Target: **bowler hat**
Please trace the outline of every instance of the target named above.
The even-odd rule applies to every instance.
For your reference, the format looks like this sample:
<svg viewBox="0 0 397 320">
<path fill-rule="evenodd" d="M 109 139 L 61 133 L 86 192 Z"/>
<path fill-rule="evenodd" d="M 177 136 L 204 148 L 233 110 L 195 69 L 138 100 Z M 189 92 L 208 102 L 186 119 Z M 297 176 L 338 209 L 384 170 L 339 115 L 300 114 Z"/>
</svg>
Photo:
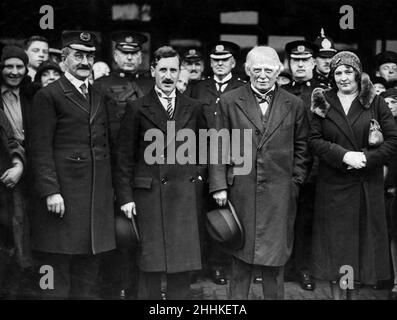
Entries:
<svg viewBox="0 0 397 320">
<path fill-rule="evenodd" d="M 383 52 L 382 52 L 377 55 L 376 56 L 376 61 L 378 69 L 381 65 L 388 63 L 396 63 L 397 65 L 397 53 L 393 51 L 385 51 Z"/>
<path fill-rule="evenodd" d="M 135 222 L 134 215 L 129 219 L 123 214 L 117 214 L 115 218 L 116 237 L 116 241 L 117 247 L 123 249 L 127 249 L 132 248 L 138 245 L 140 241 L 138 230 Z"/>
<path fill-rule="evenodd" d="M 206 213 L 206 224 L 207 230 L 210 236 L 216 241 L 222 244 L 231 249 L 240 249 L 244 244 L 244 233 L 243 228 L 232 204 L 228 200 L 227 207 L 219 208 Z"/>
</svg>

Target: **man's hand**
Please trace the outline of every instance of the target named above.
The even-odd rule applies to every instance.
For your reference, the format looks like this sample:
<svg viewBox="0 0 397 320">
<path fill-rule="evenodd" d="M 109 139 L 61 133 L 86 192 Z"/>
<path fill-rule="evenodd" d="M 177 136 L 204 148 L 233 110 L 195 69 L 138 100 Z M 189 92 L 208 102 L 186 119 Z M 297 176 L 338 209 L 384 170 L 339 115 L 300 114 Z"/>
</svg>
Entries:
<svg viewBox="0 0 397 320">
<path fill-rule="evenodd" d="M 61 219 L 64 215 L 65 211 L 65 207 L 63 197 L 59 194 L 52 194 L 54 195 L 47 196 L 46 200 L 48 212 L 52 212 L 60 215 Z"/>
<path fill-rule="evenodd" d="M 366 165 L 366 158 L 363 152 L 356 152 L 350 151 L 352 152 L 348 152 L 344 155 L 343 162 L 347 164 L 348 165 L 348 169 L 350 168 L 359 169 L 364 168 Z"/>
<path fill-rule="evenodd" d="M 227 202 L 227 191 L 225 190 L 220 190 L 222 191 L 218 191 L 213 194 L 213 197 L 216 202 L 219 206 L 225 206 Z"/>
<path fill-rule="evenodd" d="M 137 215 L 136 211 L 136 207 L 135 202 L 130 202 L 121 206 L 121 211 L 125 214 L 128 219 L 132 219 L 132 214 Z"/>
<path fill-rule="evenodd" d="M 5 171 L 1 177 L 0 176 L 0 181 L 8 188 L 13 188 L 19 181 L 22 175 L 23 171 L 23 165 L 21 161 L 15 161 L 13 167 Z"/>
</svg>

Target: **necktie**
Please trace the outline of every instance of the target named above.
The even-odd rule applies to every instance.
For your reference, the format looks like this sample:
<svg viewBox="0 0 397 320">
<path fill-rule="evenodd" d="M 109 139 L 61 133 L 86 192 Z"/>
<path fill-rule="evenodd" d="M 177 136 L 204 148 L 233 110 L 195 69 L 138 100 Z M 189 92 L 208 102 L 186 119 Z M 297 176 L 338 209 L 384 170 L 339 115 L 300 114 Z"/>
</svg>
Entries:
<svg viewBox="0 0 397 320">
<path fill-rule="evenodd" d="M 223 92 L 225 89 L 229 81 L 229 80 L 224 82 L 216 81 L 215 79 L 216 84 L 216 88 L 218 92 Z"/>
<path fill-rule="evenodd" d="M 254 92 L 255 97 L 256 97 L 259 104 L 266 102 L 267 103 L 270 105 L 271 101 L 273 97 L 274 93 L 273 91 L 268 91 L 268 92 L 262 95 L 256 92 Z"/>
<path fill-rule="evenodd" d="M 83 94 L 87 100 L 87 101 L 89 100 L 89 96 L 88 89 L 85 83 L 83 83 L 80 87 L 81 90 Z"/>
<path fill-rule="evenodd" d="M 164 98 L 167 100 L 167 113 L 169 117 L 170 118 L 172 119 L 174 111 L 174 109 L 172 105 L 172 99 L 173 98 L 169 97 Z"/>
</svg>

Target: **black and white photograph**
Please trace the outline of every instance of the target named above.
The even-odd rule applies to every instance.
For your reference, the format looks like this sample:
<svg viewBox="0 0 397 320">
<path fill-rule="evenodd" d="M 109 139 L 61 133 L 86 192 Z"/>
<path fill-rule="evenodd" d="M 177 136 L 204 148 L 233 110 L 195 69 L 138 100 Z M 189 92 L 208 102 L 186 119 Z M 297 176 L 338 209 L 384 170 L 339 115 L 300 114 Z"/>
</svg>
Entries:
<svg viewBox="0 0 397 320">
<path fill-rule="evenodd" d="M 0 0 L 0 300 L 125 300 L 144 303 L 143 318 L 160 317 L 164 319 L 225 316 L 248 319 L 250 300 L 397 300 L 397 5 L 396 1 L 345 0 Z M 180 302 L 166 308 L 168 299 Z"/>
</svg>

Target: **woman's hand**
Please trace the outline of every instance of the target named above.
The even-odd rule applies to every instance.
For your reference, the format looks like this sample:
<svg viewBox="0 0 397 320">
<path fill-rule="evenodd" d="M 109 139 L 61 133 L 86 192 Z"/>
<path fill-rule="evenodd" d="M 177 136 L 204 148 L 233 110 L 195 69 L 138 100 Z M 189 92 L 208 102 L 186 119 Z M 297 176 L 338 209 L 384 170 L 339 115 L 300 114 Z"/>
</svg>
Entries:
<svg viewBox="0 0 397 320">
<path fill-rule="evenodd" d="M 354 168 L 355 169 L 360 169 L 365 167 L 366 165 L 366 158 L 363 152 L 355 152 L 351 151 L 346 153 L 343 158 L 343 162 L 347 164 L 348 165 L 348 169 Z"/>
<path fill-rule="evenodd" d="M 18 161 L 14 161 L 14 166 L 11 168 L 5 171 L 1 177 L 0 176 L 0 181 L 8 188 L 14 188 L 15 186 L 19 181 L 23 173 L 23 165 L 21 161 L 17 160 Z"/>
</svg>

